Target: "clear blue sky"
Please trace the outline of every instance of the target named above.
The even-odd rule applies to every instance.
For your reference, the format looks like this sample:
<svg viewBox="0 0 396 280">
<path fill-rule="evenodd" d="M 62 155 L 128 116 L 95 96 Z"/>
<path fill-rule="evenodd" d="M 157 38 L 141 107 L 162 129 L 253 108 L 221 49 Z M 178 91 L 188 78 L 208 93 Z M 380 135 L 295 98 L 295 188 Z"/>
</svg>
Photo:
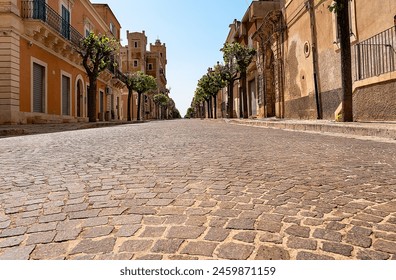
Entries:
<svg viewBox="0 0 396 280">
<path fill-rule="evenodd" d="M 122 45 L 126 45 L 126 31 L 139 32 L 145 30 L 148 41 L 148 45 L 158 38 L 167 45 L 167 77 L 168 85 L 171 89 L 171 95 L 183 117 L 191 102 L 198 80 L 206 71 L 208 67 L 212 67 L 218 61 L 222 62 L 222 54 L 220 50 L 228 34 L 230 24 L 236 19 L 241 20 L 251 2 L 246 0 L 141 0 L 91 0 L 92 3 L 107 3 L 118 19 L 122 27 Z"/>
</svg>

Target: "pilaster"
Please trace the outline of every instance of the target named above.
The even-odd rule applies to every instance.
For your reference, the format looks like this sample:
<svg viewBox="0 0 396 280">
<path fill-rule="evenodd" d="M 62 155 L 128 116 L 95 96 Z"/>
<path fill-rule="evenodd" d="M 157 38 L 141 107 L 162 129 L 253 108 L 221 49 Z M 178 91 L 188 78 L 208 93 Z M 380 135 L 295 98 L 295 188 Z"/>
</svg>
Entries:
<svg viewBox="0 0 396 280">
<path fill-rule="evenodd" d="M 21 23 L 19 15 L 19 11 L 17 5 L 17 0 L 0 0 L 0 15 L 2 19 L 0 23 L 0 124 L 4 124 L 17 123 L 21 122 L 19 105 L 20 83 L 20 29 Z"/>
</svg>

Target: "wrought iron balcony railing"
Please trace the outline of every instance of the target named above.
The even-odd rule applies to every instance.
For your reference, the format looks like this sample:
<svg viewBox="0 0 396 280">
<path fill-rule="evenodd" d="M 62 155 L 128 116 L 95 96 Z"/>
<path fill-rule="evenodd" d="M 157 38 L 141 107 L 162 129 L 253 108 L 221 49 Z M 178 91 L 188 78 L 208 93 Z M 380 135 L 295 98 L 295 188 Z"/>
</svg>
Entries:
<svg viewBox="0 0 396 280">
<path fill-rule="evenodd" d="M 112 59 L 110 63 L 109 63 L 107 68 L 110 72 L 114 74 L 114 78 L 115 78 L 123 82 L 124 83 L 126 83 L 126 77 L 119 69 L 118 65 L 114 59 Z"/>
<path fill-rule="evenodd" d="M 394 26 L 374 36 L 355 45 L 355 58 L 356 80 L 361 80 L 372 77 L 391 72 L 396 71 L 396 26 Z"/>
<path fill-rule="evenodd" d="M 54 10 L 50 6 L 45 3 L 45 0 L 35 0 L 31 1 L 22 1 L 22 18 L 29 19 L 33 19 L 40 20 L 50 27 L 60 35 L 67 40 L 71 42 L 74 46 L 79 47 L 81 39 L 83 39 L 83 37 L 75 28 L 70 25 L 70 20 L 66 19 L 61 16 Z"/>
</svg>

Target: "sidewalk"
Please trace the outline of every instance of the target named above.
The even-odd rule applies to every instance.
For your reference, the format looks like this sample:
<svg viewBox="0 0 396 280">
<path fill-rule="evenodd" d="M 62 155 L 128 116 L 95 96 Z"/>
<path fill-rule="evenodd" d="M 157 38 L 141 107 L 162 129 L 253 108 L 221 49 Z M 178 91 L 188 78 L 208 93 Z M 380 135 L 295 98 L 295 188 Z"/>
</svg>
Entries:
<svg viewBox="0 0 396 280">
<path fill-rule="evenodd" d="M 122 121 L 113 121 L 109 122 L 100 122 L 92 123 L 82 122 L 72 123 L 50 124 L 37 124 L 15 125 L 0 125 L 0 138 L 13 136 L 17 136 L 35 134 L 49 133 L 66 131 L 95 128 L 112 126 L 119 125 L 137 123 L 136 121 L 132 122 Z"/>
<path fill-rule="evenodd" d="M 281 119 L 270 118 L 266 119 L 225 119 L 224 121 L 229 124 L 244 125 L 265 127 L 269 128 L 286 129 L 300 131 L 306 131 L 324 133 L 334 133 L 347 135 L 383 138 L 387 140 L 396 140 L 396 122 L 357 122 L 347 123 L 324 120 L 303 120 Z"/>
</svg>

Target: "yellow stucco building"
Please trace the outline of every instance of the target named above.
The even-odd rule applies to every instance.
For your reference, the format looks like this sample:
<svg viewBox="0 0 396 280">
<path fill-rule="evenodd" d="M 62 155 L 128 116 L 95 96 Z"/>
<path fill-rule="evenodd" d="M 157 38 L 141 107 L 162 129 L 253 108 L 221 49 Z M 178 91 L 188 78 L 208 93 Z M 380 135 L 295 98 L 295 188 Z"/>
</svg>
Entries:
<svg viewBox="0 0 396 280">
<path fill-rule="evenodd" d="M 81 58 L 76 50 L 80 40 L 90 32 L 105 34 L 119 40 L 121 26 L 108 5 L 104 4 L 92 4 L 87 0 L 33 0 L 29 1 L 7 0 L 0 0 L 0 42 L 1 46 L 0 53 L 0 124 L 17 123 L 53 123 L 87 121 L 87 90 L 89 83 L 85 70 L 81 64 Z M 117 78 L 117 68 L 108 69 L 101 74 L 98 81 L 97 104 L 97 120 L 122 119 L 121 93 L 122 83 Z M 120 60 L 115 56 L 114 61 Z"/>
</svg>

